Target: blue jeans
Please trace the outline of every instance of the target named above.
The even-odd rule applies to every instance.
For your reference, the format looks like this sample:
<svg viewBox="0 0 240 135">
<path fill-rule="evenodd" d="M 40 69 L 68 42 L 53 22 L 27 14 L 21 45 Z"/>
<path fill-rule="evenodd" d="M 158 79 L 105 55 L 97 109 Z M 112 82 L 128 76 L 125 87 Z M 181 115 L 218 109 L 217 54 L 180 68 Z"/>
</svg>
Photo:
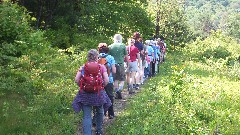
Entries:
<svg viewBox="0 0 240 135">
<path fill-rule="evenodd" d="M 92 114 L 93 106 L 85 105 L 84 104 L 82 108 L 83 110 L 83 131 L 84 135 L 92 135 Z M 103 111 L 103 106 L 95 106 L 94 109 L 96 109 L 96 115 L 95 113 L 96 119 L 96 132 L 100 132 L 100 133 L 102 132 L 103 116 L 104 112 Z"/>
</svg>

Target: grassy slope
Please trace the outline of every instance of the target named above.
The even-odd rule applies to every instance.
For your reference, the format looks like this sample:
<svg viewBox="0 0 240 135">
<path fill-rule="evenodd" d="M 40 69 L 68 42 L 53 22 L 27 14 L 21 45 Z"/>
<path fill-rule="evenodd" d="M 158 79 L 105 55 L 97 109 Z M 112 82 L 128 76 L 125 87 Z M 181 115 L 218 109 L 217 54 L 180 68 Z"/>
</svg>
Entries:
<svg viewBox="0 0 240 135">
<path fill-rule="evenodd" d="M 238 102 L 240 98 L 240 90 L 239 81 L 230 80 L 226 75 L 219 73 L 219 70 L 214 65 L 208 66 L 202 63 L 186 60 L 182 53 L 174 53 L 168 55 L 167 62 L 161 65 L 161 73 L 156 77 L 152 79 L 144 86 L 143 91 L 130 102 L 126 110 L 117 118 L 116 123 L 107 129 L 107 134 L 147 134 L 167 134 L 171 135 L 176 134 L 215 134 L 219 133 L 224 134 L 240 134 L 239 128 L 240 124 L 240 114 L 239 110 L 240 106 Z"/>
</svg>

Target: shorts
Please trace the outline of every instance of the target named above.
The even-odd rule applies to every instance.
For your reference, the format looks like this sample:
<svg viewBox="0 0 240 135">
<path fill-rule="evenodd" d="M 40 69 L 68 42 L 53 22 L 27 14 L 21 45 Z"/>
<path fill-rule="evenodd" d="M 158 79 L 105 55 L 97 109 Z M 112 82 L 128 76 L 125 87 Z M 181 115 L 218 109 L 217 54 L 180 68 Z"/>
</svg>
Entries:
<svg viewBox="0 0 240 135">
<path fill-rule="evenodd" d="M 123 63 L 121 64 L 115 64 L 116 68 L 116 73 L 114 78 L 114 82 L 116 80 L 121 81 L 125 81 L 125 75 L 124 64 Z"/>
<path fill-rule="evenodd" d="M 134 62 L 129 62 L 129 66 L 126 71 L 127 72 L 138 72 L 139 68 L 138 70 L 138 62 L 136 61 L 132 61 Z"/>
</svg>

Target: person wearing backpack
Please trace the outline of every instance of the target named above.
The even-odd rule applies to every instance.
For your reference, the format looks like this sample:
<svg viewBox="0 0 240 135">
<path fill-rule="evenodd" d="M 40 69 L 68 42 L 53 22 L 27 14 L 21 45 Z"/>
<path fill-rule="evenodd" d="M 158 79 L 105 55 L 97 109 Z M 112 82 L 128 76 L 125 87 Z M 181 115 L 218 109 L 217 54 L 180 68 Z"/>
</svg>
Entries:
<svg viewBox="0 0 240 135">
<path fill-rule="evenodd" d="M 125 77 L 124 58 L 125 58 L 127 63 L 127 68 L 129 61 L 127 51 L 125 46 L 122 42 L 122 35 L 120 34 L 115 34 L 113 39 L 114 41 L 114 43 L 109 46 L 109 52 L 108 54 L 114 57 L 115 61 L 116 70 L 116 74 L 112 76 L 114 76 L 114 87 L 116 94 L 115 100 L 116 99 L 122 99 L 122 95 L 121 92 L 122 91 L 124 87 Z"/>
<path fill-rule="evenodd" d="M 140 82 L 142 86 L 144 83 L 145 77 L 144 79 L 145 73 L 145 68 L 147 65 L 147 58 L 148 52 L 147 51 L 147 47 L 143 42 L 142 38 L 140 38 L 140 41 L 143 45 L 143 50 L 141 54 L 139 55 L 143 57 L 141 57 L 142 63 L 142 68 L 140 72 Z"/>
<path fill-rule="evenodd" d="M 112 104 L 107 111 L 104 112 L 105 117 L 107 112 L 108 113 L 108 117 L 109 119 L 113 119 L 115 115 L 114 114 L 113 105 L 114 101 L 114 97 L 113 90 L 114 89 L 113 82 L 114 82 L 113 78 L 113 74 L 117 73 L 116 72 L 115 61 L 114 57 L 108 54 L 109 49 L 106 43 L 99 43 L 98 48 L 99 54 L 99 58 L 98 63 L 105 65 L 107 69 L 107 71 L 109 70 L 108 74 L 109 78 L 109 82 L 104 88 L 106 92 L 112 103 Z"/>
<path fill-rule="evenodd" d="M 138 79 L 136 75 L 136 74 L 140 69 L 140 61 L 141 61 L 140 57 L 140 53 L 137 47 L 134 46 L 135 40 L 131 38 L 128 39 L 128 44 L 127 49 L 129 57 L 129 65 L 126 71 L 127 75 L 127 82 L 129 94 L 131 94 L 136 93 L 133 90 L 133 84 L 136 83 L 135 85 L 137 90 L 137 86 L 139 89 L 138 83 L 139 83 L 137 79 Z"/>
<path fill-rule="evenodd" d="M 108 96 L 104 90 L 104 87 L 108 84 L 109 80 L 109 78 L 105 67 L 102 65 L 98 63 L 98 51 L 95 49 L 91 49 L 88 53 L 87 57 L 87 61 L 78 71 L 75 78 L 75 82 L 77 83 L 80 88 L 79 91 L 73 101 L 72 106 L 75 112 L 77 113 L 81 111 L 82 109 L 83 113 L 83 119 L 82 123 L 83 129 L 83 134 L 86 135 L 91 135 L 92 133 L 92 110 L 96 108 L 96 135 L 102 135 L 102 129 L 104 110 L 106 110 L 111 106 L 111 102 Z"/>
<path fill-rule="evenodd" d="M 165 45 L 163 41 L 159 41 L 160 50 L 161 54 L 160 57 L 160 61 L 161 63 L 165 61 L 165 55 L 166 49 Z"/>
<path fill-rule="evenodd" d="M 147 68 L 145 68 L 146 70 L 145 74 L 146 73 L 145 77 L 147 78 L 148 77 L 152 77 L 152 66 L 154 59 L 154 51 L 151 44 L 153 44 L 151 42 L 153 41 L 150 40 L 146 40 L 147 50 L 148 54 L 147 57 L 149 59 Z"/>
<path fill-rule="evenodd" d="M 137 89 L 139 89 L 140 85 L 140 81 L 143 75 L 142 65 L 143 57 L 144 57 L 143 54 L 143 45 L 141 41 L 141 39 L 142 41 L 141 36 L 139 32 L 134 32 L 133 34 L 133 38 L 135 41 L 134 46 L 137 47 L 140 53 L 140 58 L 139 69 L 140 69 L 142 70 L 138 70 L 136 74 L 136 85 L 133 86 Z"/>
</svg>

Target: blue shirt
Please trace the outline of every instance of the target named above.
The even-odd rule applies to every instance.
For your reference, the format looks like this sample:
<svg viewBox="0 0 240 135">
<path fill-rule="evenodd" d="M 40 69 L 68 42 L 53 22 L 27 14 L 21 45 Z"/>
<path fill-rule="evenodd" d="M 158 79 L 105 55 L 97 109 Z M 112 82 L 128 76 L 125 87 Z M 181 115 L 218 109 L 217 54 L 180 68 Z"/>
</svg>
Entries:
<svg viewBox="0 0 240 135">
<path fill-rule="evenodd" d="M 154 51 L 152 47 L 153 46 L 147 46 L 148 57 L 149 56 L 152 62 L 153 56 L 152 58 L 152 53 L 154 53 Z"/>
<path fill-rule="evenodd" d="M 113 83 L 114 81 L 113 80 L 112 69 L 112 65 L 115 65 L 116 64 L 115 61 L 114 57 L 110 55 L 104 53 L 100 53 L 99 55 L 100 59 L 101 57 L 105 57 L 107 61 L 107 66 L 109 67 L 110 71 L 109 79 L 109 83 Z"/>
<path fill-rule="evenodd" d="M 151 47 L 153 48 L 154 52 L 154 58 L 157 58 L 157 46 L 153 45 Z"/>
<path fill-rule="evenodd" d="M 140 42 L 136 41 L 134 44 L 135 48 L 136 46 L 140 52 L 143 50 L 143 44 Z"/>
</svg>

